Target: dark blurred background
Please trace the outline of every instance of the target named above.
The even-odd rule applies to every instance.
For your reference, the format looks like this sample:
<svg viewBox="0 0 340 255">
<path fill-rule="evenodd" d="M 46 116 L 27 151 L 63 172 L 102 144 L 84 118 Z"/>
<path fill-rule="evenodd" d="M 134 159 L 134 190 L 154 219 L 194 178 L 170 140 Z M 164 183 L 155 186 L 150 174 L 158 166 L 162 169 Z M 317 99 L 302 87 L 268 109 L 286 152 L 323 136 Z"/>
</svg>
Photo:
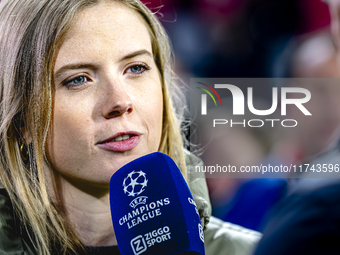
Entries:
<svg viewBox="0 0 340 255">
<path fill-rule="evenodd" d="M 215 78 L 220 77 L 245 78 L 339 78 L 339 71 L 335 47 L 330 34 L 330 16 L 328 6 L 320 0 L 158 0 L 142 0 L 158 16 L 169 34 L 175 54 L 175 71 L 184 82 L 190 85 L 190 78 Z M 252 129 L 226 130 L 216 135 L 215 139 L 208 138 L 201 156 L 206 165 L 214 165 L 213 154 L 218 152 L 227 164 L 238 165 L 247 160 L 249 164 L 255 165 L 260 163 L 285 164 L 297 163 L 323 150 L 330 142 L 340 123 L 340 101 L 337 96 L 340 90 L 331 86 L 309 86 L 315 104 L 308 107 L 313 110 L 313 119 L 299 119 L 299 126 L 292 132 L 288 133 L 266 130 L 256 132 Z M 266 224 L 266 215 L 284 195 L 288 181 L 287 176 L 279 176 L 279 179 L 245 179 L 211 178 L 207 179 L 214 215 L 225 220 L 250 228 L 261 231 Z M 270 95 L 259 99 L 271 103 L 271 87 L 261 89 L 262 95 Z M 191 119 L 192 123 L 204 129 L 204 124 Z M 296 112 L 291 112 L 289 117 L 298 119 Z"/>
<path fill-rule="evenodd" d="M 195 77 L 274 77 L 284 77 L 289 74 L 283 73 L 277 74 L 275 69 L 277 59 L 291 42 L 299 37 L 328 27 L 330 20 L 327 5 L 319 0 L 194 0 L 144 0 L 145 4 L 158 15 L 169 34 L 172 42 L 176 58 L 176 70 L 181 75 Z"/>
</svg>

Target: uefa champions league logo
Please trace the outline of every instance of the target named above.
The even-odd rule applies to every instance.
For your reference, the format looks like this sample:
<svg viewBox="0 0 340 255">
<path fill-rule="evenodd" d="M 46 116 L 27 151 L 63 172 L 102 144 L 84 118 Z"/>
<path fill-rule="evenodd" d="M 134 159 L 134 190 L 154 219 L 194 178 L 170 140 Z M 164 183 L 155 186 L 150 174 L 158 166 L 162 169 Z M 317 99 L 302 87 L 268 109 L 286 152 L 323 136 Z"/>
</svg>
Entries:
<svg viewBox="0 0 340 255">
<path fill-rule="evenodd" d="M 144 191 L 146 186 L 147 186 L 148 181 L 144 172 L 140 170 L 141 171 L 133 171 L 130 173 L 128 175 L 124 180 L 123 183 L 123 190 L 126 195 L 127 193 L 129 197 L 130 196 L 134 197 L 139 195 Z"/>
</svg>

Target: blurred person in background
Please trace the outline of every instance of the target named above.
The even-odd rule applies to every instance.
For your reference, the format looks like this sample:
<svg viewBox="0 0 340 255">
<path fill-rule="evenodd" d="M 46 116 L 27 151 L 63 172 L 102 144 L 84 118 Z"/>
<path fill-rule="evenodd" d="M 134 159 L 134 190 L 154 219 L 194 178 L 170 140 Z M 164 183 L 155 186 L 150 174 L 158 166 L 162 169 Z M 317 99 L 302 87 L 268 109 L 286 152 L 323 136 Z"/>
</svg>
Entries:
<svg viewBox="0 0 340 255">
<path fill-rule="evenodd" d="M 242 165 L 260 165 L 260 163 L 269 163 L 273 165 L 286 165 L 295 164 L 325 149 L 329 143 L 334 132 L 340 123 L 340 104 L 338 98 L 340 87 L 333 84 L 322 84 L 320 79 L 310 79 L 315 77 L 324 78 L 339 78 L 339 72 L 335 54 L 335 49 L 327 28 L 302 37 L 298 37 L 291 42 L 292 47 L 289 51 L 289 63 L 284 64 L 289 67 L 288 75 L 293 78 L 311 78 L 299 82 L 298 86 L 307 88 L 313 96 L 313 100 L 305 105 L 313 114 L 313 118 L 305 118 L 297 107 L 288 107 L 287 119 L 297 119 L 299 125 L 293 129 L 278 128 L 274 134 L 269 134 L 274 130 L 248 128 L 236 129 L 221 127 L 214 128 L 214 133 L 211 137 L 205 138 L 202 144 L 206 145 L 202 158 L 207 166 L 217 164 L 222 165 L 233 165 L 238 167 Z M 255 230 L 262 231 L 266 221 L 266 215 L 285 194 L 286 179 L 289 175 L 276 173 L 271 175 L 272 178 L 251 180 L 247 179 L 236 179 L 223 176 L 207 179 L 214 215 L 227 221 L 242 225 Z M 200 121 L 197 123 L 203 134 L 210 134 L 206 126 L 208 122 Z M 212 110 L 208 115 L 222 116 L 217 112 Z M 225 114 L 229 109 L 219 109 Z M 229 112 L 229 119 L 233 115 Z M 262 109 L 268 109 L 265 105 Z M 331 112 L 334 114 L 324 114 Z M 292 83 L 291 86 L 297 85 Z"/>
<path fill-rule="evenodd" d="M 286 198 L 284 198 L 273 212 L 269 221 L 264 231 L 264 235 L 254 255 L 285 254 L 328 254 L 340 254 L 340 248 L 339 244 L 340 234 L 340 176 L 339 172 L 340 158 L 340 144 L 339 133 L 330 146 L 316 156 L 304 162 L 310 165 L 305 165 L 304 170 L 300 175 L 301 179 L 296 179 L 290 184 Z M 340 0 L 330 0 L 326 1 L 329 5 L 331 16 L 331 30 L 334 41 L 337 47 L 337 51 L 329 57 L 329 62 L 324 63 L 324 67 L 319 66 L 319 68 L 324 70 L 329 74 L 339 72 L 338 63 L 339 56 L 340 36 Z M 331 92 L 330 101 L 338 101 L 340 94 L 338 90 L 339 87 L 337 83 Z M 336 119 L 338 114 L 337 102 L 333 103 L 333 111 L 323 112 L 326 116 L 334 114 L 333 118 Z M 306 171 L 308 167 L 316 167 L 325 165 L 325 171 Z M 329 103 L 326 98 L 319 102 L 319 107 Z M 314 141 L 318 135 L 316 132 L 314 136 L 308 138 Z M 327 52 L 325 52 L 321 58 L 327 56 Z M 314 69 L 313 77 L 318 70 Z M 317 46 L 314 51 L 319 51 Z M 324 134 L 320 132 L 320 138 Z"/>
<path fill-rule="evenodd" d="M 165 22 L 165 26 L 173 36 L 174 49 L 182 53 L 176 59 L 180 66 L 186 66 L 183 77 L 187 78 L 195 76 L 201 77 L 338 77 L 337 68 L 333 46 L 329 39 L 320 39 L 320 34 L 309 40 L 305 39 L 298 49 L 295 48 L 293 63 L 290 67 L 291 72 L 279 76 L 275 76 L 274 63 L 295 36 L 315 31 L 328 25 L 329 21 L 327 6 L 323 4 L 319 0 L 269 1 L 264 0 L 250 1 L 216 1 L 201 0 L 197 1 L 172 1 L 178 11 L 175 22 Z M 326 147 L 337 125 L 338 114 L 331 116 L 324 112 L 337 108 L 336 88 L 328 88 L 319 90 L 321 86 L 315 86 L 312 91 L 313 97 L 318 98 L 318 103 L 313 106 L 319 117 L 302 123 L 298 131 L 287 136 L 283 136 L 273 149 L 270 156 L 278 157 L 277 162 L 297 162 L 322 150 Z M 223 199 L 223 192 L 231 192 L 232 187 L 239 187 L 234 181 L 226 180 L 216 180 L 220 184 L 211 184 L 212 191 L 218 200 L 224 203 L 232 199 L 229 193 Z M 295 112 L 290 112 L 291 116 L 296 116 Z M 171 8 L 168 8 L 170 14 Z"/>
<path fill-rule="evenodd" d="M 279 163 L 294 164 L 318 153 L 327 147 L 331 141 L 332 135 L 340 124 L 340 104 L 338 98 L 340 92 L 340 88 L 330 80 L 333 78 L 340 78 L 339 66 L 337 60 L 335 47 L 330 34 L 329 29 L 323 29 L 303 36 L 299 37 L 292 41 L 291 45 L 281 56 L 289 55 L 287 63 L 283 65 L 282 57 L 277 60 L 286 70 L 286 75 L 292 78 L 290 86 L 294 86 L 303 87 L 309 90 L 313 98 L 304 105 L 309 109 L 313 116 L 306 118 L 297 107 L 287 107 L 287 118 L 297 120 L 299 124 L 292 130 L 280 128 L 277 137 L 280 137 L 270 152 L 270 157 Z M 328 84 L 326 79 L 316 79 L 319 78 L 330 78 Z"/>
</svg>

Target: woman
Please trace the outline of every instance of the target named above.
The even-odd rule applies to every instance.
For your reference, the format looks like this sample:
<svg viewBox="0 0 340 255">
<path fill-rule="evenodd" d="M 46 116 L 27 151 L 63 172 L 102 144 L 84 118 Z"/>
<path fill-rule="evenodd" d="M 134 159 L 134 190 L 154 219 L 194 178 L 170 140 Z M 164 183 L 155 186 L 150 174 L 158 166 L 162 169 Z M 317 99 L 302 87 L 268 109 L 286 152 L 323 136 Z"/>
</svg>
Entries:
<svg viewBox="0 0 340 255">
<path fill-rule="evenodd" d="M 119 168 L 132 160 L 149 153 L 159 151 L 170 155 L 180 168 L 184 177 L 193 157 L 184 154 L 180 125 L 183 107 L 178 103 L 183 102 L 174 81 L 171 69 L 169 43 L 163 29 L 152 13 L 137 0 L 114 1 L 110 0 L 12 0 L 8 1 L 2 0 L 0 4 L 0 88 L 1 180 L 6 191 L 1 190 L 2 213 L 1 217 L 0 246 L 4 253 L 25 254 L 86 254 L 104 254 L 113 250 L 116 245 L 110 214 L 108 191 L 110 177 Z M 199 205 L 203 223 L 209 222 L 209 207 L 204 179 L 189 180 L 189 184 Z M 243 237 L 248 246 L 258 237 Z"/>
</svg>

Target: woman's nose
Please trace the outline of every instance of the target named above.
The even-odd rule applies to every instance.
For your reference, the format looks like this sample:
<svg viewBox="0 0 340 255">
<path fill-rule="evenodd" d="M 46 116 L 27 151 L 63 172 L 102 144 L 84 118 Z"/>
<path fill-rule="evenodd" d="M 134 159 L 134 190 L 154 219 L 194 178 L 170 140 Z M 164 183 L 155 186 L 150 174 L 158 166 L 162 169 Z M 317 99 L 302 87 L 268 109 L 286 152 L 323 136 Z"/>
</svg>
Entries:
<svg viewBox="0 0 340 255">
<path fill-rule="evenodd" d="M 126 90 L 125 90 L 121 84 L 116 84 L 118 85 L 112 86 L 107 90 L 106 95 L 105 104 L 103 107 L 103 115 L 106 119 L 115 118 L 121 116 L 125 114 L 129 114 L 133 112 L 133 104 L 130 96 Z"/>
</svg>

